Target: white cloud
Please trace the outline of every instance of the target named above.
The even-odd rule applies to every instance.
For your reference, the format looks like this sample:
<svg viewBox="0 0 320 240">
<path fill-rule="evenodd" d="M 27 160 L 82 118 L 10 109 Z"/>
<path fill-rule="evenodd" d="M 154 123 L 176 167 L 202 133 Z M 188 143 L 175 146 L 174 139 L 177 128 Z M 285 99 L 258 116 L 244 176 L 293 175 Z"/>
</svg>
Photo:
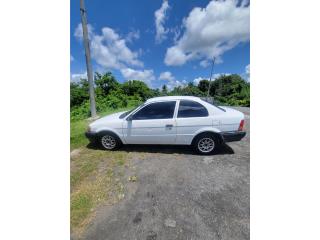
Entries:
<svg viewBox="0 0 320 240">
<path fill-rule="evenodd" d="M 245 72 L 247 77 L 247 81 L 250 82 L 250 64 L 248 64 L 245 68 Z"/>
<path fill-rule="evenodd" d="M 200 62 L 199 64 L 200 66 L 205 68 L 209 66 L 210 64 L 209 60 L 206 59 L 201 61 Z"/>
<path fill-rule="evenodd" d="M 212 58 L 213 56 L 217 58 L 217 62 L 221 61 L 221 57 L 223 53 L 231 49 L 240 43 L 249 41 L 250 28 L 249 17 L 250 11 L 249 7 L 245 7 L 244 4 L 237 6 L 237 0 L 227 0 L 225 1 L 211 1 L 206 8 L 195 8 L 190 12 L 188 17 L 184 19 L 183 23 L 184 31 L 183 35 L 179 38 L 175 45 L 167 49 L 166 55 L 164 61 L 166 65 L 184 65 L 188 60 L 198 59 L 203 60 Z"/>
<path fill-rule="evenodd" d="M 149 86 L 151 87 L 151 81 L 155 80 L 155 78 L 153 70 L 135 70 L 131 68 L 124 68 L 120 70 L 125 79 L 130 80 L 140 80 L 144 82 Z"/>
<path fill-rule="evenodd" d="M 102 28 L 101 35 L 95 33 L 93 27 L 88 23 L 88 33 L 90 41 L 91 54 L 93 59 L 100 65 L 105 68 L 110 69 L 119 69 L 127 67 L 127 65 L 138 66 L 142 68 L 143 64 L 138 58 L 138 52 L 131 51 L 126 44 L 126 40 L 120 37 L 112 28 L 106 27 Z M 74 36 L 82 40 L 82 28 L 80 23 L 75 31 Z"/>
<path fill-rule="evenodd" d="M 169 8 L 170 7 L 167 0 L 164 0 L 160 9 L 156 10 L 154 15 L 155 17 L 156 35 L 156 41 L 157 43 L 161 43 L 165 38 L 166 40 L 166 35 L 168 32 L 169 31 L 165 29 L 164 24 L 165 21 L 167 17 L 166 15 L 167 11 Z"/>
<path fill-rule="evenodd" d="M 74 35 L 77 38 L 82 40 L 83 36 L 82 24 L 80 23 L 79 23 L 75 30 Z M 91 39 L 91 38 L 93 34 L 93 27 L 89 24 L 87 24 L 88 34 L 89 39 Z"/>
<path fill-rule="evenodd" d="M 87 79 L 87 72 L 83 72 L 85 73 L 77 73 L 71 74 L 70 82 L 71 80 L 71 82 L 75 82 L 75 83 L 80 81 L 82 79 Z"/>
<path fill-rule="evenodd" d="M 195 78 L 193 81 L 193 83 L 195 86 L 199 86 L 198 85 L 200 81 L 206 79 L 202 77 L 197 77 L 199 78 Z"/>
<path fill-rule="evenodd" d="M 163 80 L 172 81 L 175 79 L 172 75 L 172 73 L 168 71 L 164 72 L 162 72 L 159 77 L 159 80 Z"/>
<path fill-rule="evenodd" d="M 138 40 L 140 37 L 140 31 L 138 30 L 134 30 L 130 32 L 129 32 L 126 37 L 126 41 L 131 43 L 135 40 Z"/>
<path fill-rule="evenodd" d="M 165 80 L 169 82 L 166 84 L 169 90 L 171 90 L 175 87 L 181 86 L 182 87 L 187 85 L 187 81 L 186 80 L 180 81 L 175 79 L 175 78 L 172 74 L 171 72 L 168 71 L 160 73 L 160 75 L 158 79 L 161 80 Z"/>
</svg>

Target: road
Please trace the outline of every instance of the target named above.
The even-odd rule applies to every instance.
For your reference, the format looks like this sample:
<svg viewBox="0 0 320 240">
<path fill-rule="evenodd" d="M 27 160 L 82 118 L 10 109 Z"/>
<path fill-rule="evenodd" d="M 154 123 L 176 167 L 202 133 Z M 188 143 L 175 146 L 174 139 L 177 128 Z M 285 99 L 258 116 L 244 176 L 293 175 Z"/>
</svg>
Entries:
<svg viewBox="0 0 320 240">
<path fill-rule="evenodd" d="M 124 180 L 133 175 L 137 177 L 137 182 L 126 181 L 125 187 L 126 193 L 125 198 L 117 204 L 110 206 L 103 206 L 99 208 L 96 215 L 83 236 L 84 239 L 96 240 L 108 239 L 112 240 L 119 239 L 141 240 L 172 239 L 204 239 L 249 239 L 250 212 L 250 108 L 236 108 L 245 113 L 245 129 L 247 133 L 246 137 L 240 142 L 229 143 L 213 156 L 201 156 L 194 154 L 190 147 L 144 146 L 127 146 L 123 150 L 133 153 L 130 162 L 130 166 L 123 177 Z"/>
</svg>

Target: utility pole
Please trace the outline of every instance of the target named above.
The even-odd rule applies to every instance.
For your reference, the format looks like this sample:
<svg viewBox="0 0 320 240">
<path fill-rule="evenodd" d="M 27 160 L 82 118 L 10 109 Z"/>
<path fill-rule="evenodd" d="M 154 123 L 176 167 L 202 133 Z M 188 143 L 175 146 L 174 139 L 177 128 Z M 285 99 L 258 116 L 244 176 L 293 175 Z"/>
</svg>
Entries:
<svg viewBox="0 0 320 240">
<path fill-rule="evenodd" d="M 213 57 L 212 64 L 211 72 L 210 77 L 208 89 L 207 96 L 207 100 L 209 98 L 210 88 L 211 86 L 211 82 L 213 71 L 214 66 L 215 62 L 215 57 Z"/>
<path fill-rule="evenodd" d="M 87 73 L 89 85 L 90 106 L 91 116 L 92 118 L 96 117 L 96 107 L 95 98 L 94 87 L 92 69 L 90 52 L 89 43 L 88 33 L 87 24 L 86 12 L 84 2 L 84 0 L 80 0 L 80 9 L 82 25 L 83 33 L 83 39 L 85 50 L 86 63 L 87 69 Z"/>
</svg>

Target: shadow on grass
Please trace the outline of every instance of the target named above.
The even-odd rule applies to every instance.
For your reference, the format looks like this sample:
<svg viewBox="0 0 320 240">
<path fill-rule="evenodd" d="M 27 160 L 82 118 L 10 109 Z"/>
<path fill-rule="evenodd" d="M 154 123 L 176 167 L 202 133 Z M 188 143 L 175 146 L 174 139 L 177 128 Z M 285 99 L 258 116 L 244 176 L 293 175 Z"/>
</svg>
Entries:
<svg viewBox="0 0 320 240">
<path fill-rule="evenodd" d="M 172 154 L 176 153 L 177 154 L 181 154 L 200 155 L 196 152 L 195 152 L 192 146 L 180 145 L 124 145 L 118 150 L 121 151 L 131 152 L 152 153 L 157 153 Z M 232 148 L 226 144 L 222 144 L 212 155 L 217 155 L 234 154 L 234 152 Z M 103 148 L 98 145 L 99 144 L 93 143 L 89 143 L 86 148 L 93 149 L 97 149 L 101 150 Z"/>
</svg>

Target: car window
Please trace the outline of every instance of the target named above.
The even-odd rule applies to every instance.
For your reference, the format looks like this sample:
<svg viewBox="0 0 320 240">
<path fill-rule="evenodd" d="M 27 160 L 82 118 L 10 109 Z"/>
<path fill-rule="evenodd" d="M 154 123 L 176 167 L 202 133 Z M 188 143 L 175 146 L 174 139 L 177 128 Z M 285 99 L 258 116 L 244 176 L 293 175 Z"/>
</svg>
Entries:
<svg viewBox="0 0 320 240">
<path fill-rule="evenodd" d="M 206 108 L 201 104 L 197 102 L 186 100 L 181 100 L 179 106 L 178 114 L 178 118 L 182 118 L 199 117 L 204 117 L 208 116 L 208 112 Z"/>
<path fill-rule="evenodd" d="M 119 119 L 123 119 L 124 118 L 132 112 L 134 111 L 141 106 L 143 105 L 141 105 L 129 111 L 125 112 L 119 116 Z"/>
<path fill-rule="evenodd" d="M 166 119 L 173 118 L 176 101 L 170 101 L 166 102 L 162 102 L 152 103 L 146 106 L 139 111 L 133 115 L 132 120 L 138 120 L 157 119 Z"/>
</svg>

